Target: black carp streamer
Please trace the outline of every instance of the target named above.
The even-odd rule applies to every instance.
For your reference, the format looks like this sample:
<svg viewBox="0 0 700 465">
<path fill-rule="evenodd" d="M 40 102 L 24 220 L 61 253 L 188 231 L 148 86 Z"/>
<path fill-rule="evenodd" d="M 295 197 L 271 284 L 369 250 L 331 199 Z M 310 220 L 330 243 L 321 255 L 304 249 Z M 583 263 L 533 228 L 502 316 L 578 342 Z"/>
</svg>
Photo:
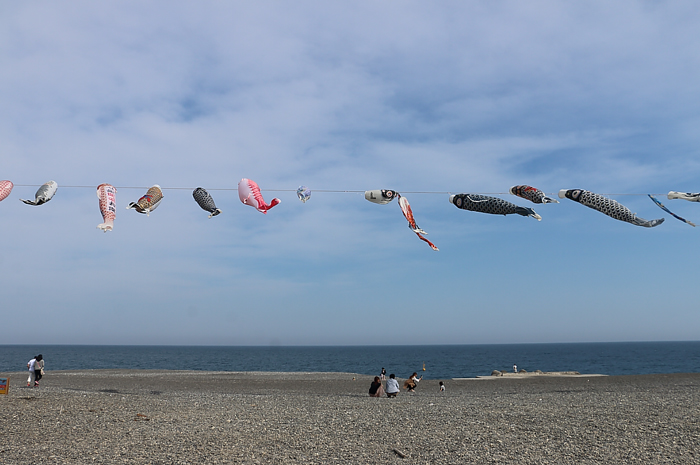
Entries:
<svg viewBox="0 0 700 465">
<path fill-rule="evenodd" d="M 206 211 L 210 213 L 209 218 L 219 215 L 222 211 L 216 207 L 215 203 L 211 195 L 202 187 L 199 187 L 194 190 L 192 194 L 194 199 L 201 208 Z"/>
<path fill-rule="evenodd" d="M 534 211 L 533 209 L 519 206 L 499 198 L 477 194 L 466 194 L 456 194 L 449 197 L 450 202 L 460 209 L 496 215 L 503 215 L 516 214 L 541 220 L 541 216 Z"/>
<path fill-rule="evenodd" d="M 664 222 L 664 218 L 652 220 L 647 220 L 638 217 L 629 209 L 616 201 L 595 193 L 581 189 L 562 189 L 558 195 L 561 198 L 567 198 L 600 212 L 612 218 L 639 226 L 648 227 L 654 227 Z"/>
</svg>

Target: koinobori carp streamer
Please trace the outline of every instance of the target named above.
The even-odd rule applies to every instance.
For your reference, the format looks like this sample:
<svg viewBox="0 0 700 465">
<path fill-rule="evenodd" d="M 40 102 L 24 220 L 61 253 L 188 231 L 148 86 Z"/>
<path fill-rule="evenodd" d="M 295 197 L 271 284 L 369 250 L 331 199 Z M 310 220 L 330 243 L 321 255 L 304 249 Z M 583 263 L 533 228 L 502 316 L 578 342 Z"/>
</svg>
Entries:
<svg viewBox="0 0 700 465">
<path fill-rule="evenodd" d="M 2 180 L 4 181 L 0 181 L 0 201 L 1 201 L 8 197 L 10 194 L 13 188 L 13 184 L 11 181 L 7 180 Z"/>
<path fill-rule="evenodd" d="M 686 193 L 682 192 L 670 191 L 667 195 L 667 199 L 681 199 L 693 202 L 700 202 L 700 193 Z"/>
<path fill-rule="evenodd" d="M 212 197 L 205 189 L 201 187 L 197 187 L 192 194 L 194 199 L 201 208 L 206 211 L 210 213 L 209 218 L 219 215 L 222 211 L 216 207 L 215 203 Z"/>
<path fill-rule="evenodd" d="M 429 245 L 433 250 L 437 251 L 439 250 L 433 243 L 423 236 L 424 234 L 427 235 L 428 233 L 418 227 L 414 218 L 412 210 L 410 205 L 408 201 L 405 196 L 400 196 L 399 194 L 399 199 L 398 203 L 405 218 L 407 219 L 409 227 L 418 237 Z"/>
<path fill-rule="evenodd" d="M 281 202 L 279 198 L 273 198 L 268 205 L 262 195 L 259 187 L 257 183 L 244 177 L 238 184 L 238 188 L 239 198 L 243 204 L 251 206 L 264 214 L 269 210 Z"/>
<path fill-rule="evenodd" d="M 113 224 L 116 217 L 116 197 L 117 189 L 113 186 L 104 182 L 97 187 L 97 196 L 99 200 L 99 207 L 103 218 L 103 222 L 96 227 L 104 232 L 113 230 Z"/>
<path fill-rule="evenodd" d="M 687 220 L 676 214 L 671 211 L 651 194 L 648 194 L 648 196 L 655 204 L 675 218 L 681 221 L 694 227 L 697 226 L 692 222 Z"/>
<path fill-rule="evenodd" d="M 51 180 L 44 184 L 39 188 L 35 194 L 35 200 L 28 200 L 20 199 L 23 203 L 30 205 L 38 206 L 46 203 L 50 201 L 53 197 L 57 191 L 58 185 L 55 181 Z"/>
<path fill-rule="evenodd" d="M 300 201 L 304 203 L 311 198 L 311 191 L 308 187 L 304 186 L 299 186 L 297 190 L 296 189 L 296 193 Z"/>
<path fill-rule="evenodd" d="M 157 184 L 148 189 L 147 193 L 136 202 L 132 202 L 125 208 L 130 209 L 134 209 L 138 212 L 150 216 L 150 212 L 154 211 L 160 204 L 164 196 L 159 185 Z"/>
<path fill-rule="evenodd" d="M 561 189 L 558 195 L 560 199 L 567 198 L 600 212 L 612 218 L 639 226 L 648 227 L 654 227 L 664 222 L 664 218 L 652 220 L 647 220 L 638 217 L 628 208 L 616 201 L 598 194 L 582 189 Z"/>
<path fill-rule="evenodd" d="M 457 207 L 464 210 L 472 211 L 497 215 L 502 215 L 517 214 L 523 216 L 529 216 L 541 221 L 541 216 L 534 211 L 533 209 L 519 206 L 499 198 L 477 194 L 467 194 L 463 193 L 450 195 L 449 201 Z"/>
<path fill-rule="evenodd" d="M 530 201 L 537 204 L 550 203 L 559 203 L 559 201 L 546 196 L 542 191 L 538 189 L 528 185 L 518 185 L 510 188 L 509 192 L 512 194 Z"/>
<path fill-rule="evenodd" d="M 365 199 L 373 203 L 380 204 L 387 204 L 391 202 L 395 198 L 399 195 L 395 190 L 370 190 L 365 192 Z"/>
</svg>

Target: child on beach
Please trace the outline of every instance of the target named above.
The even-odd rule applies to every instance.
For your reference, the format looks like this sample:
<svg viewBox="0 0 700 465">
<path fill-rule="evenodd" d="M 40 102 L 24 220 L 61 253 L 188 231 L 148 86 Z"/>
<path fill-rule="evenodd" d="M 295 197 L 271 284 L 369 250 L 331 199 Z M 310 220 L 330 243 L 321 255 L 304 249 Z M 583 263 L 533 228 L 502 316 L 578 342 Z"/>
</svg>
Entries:
<svg viewBox="0 0 700 465">
<path fill-rule="evenodd" d="M 441 380 L 439 383 L 440 388 L 440 392 L 445 392 L 445 386 L 443 382 Z"/>
</svg>

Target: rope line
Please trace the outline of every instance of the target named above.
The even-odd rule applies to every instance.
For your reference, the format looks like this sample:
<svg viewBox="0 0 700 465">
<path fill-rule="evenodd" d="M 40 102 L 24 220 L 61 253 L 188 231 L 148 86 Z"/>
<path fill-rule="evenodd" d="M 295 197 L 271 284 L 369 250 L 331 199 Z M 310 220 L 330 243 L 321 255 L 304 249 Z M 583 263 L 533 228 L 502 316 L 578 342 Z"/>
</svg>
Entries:
<svg viewBox="0 0 700 465">
<path fill-rule="evenodd" d="M 441 195 L 450 195 L 456 193 L 467 193 L 485 195 L 513 195 L 509 192 L 481 192 L 465 191 L 400 191 L 401 194 L 418 194 Z M 322 189 L 311 189 L 312 193 L 343 193 L 364 194 L 365 190 L 344 190 Z M 610 196 L 645 196 L 649 195 L 660 196 L 668 195 L 665 193 L 599 193 L 599 195 Z M 88 188 L 96 190 L 98 186 L 74 185 L 59 185 L 60 188 Z M 133 189 L 146 190 L 153 186 L 114 186 L 118 189 Z M 296 189 L 266 189 L 260 188 L 261 192 L 296 192 Z M 161 187 L 162 190 L 193 190 L 196 188 L 188 187 Z M 206 188 L 207 191 L 237 191 L 237 188 Z M 40 187 L 40 184 L 14 184 L 15 187 Z M 549 193 L 545 192 L 545 195 L 552 196 L 557 196 L 559 192 Z"/>
</svg>

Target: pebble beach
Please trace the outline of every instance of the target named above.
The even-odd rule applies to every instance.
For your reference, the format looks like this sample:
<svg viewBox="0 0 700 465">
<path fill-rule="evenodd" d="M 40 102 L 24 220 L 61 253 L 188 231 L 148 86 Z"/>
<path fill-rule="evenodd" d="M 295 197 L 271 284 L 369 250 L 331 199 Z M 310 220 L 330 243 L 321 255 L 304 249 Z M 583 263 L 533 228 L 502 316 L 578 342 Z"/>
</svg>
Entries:
<svg viewBox="0 0 700 465">
<path fill-rule="evenodd" d="M 542 376 L 444 380 L 447 392 L 439 393 L 438 380 L 422 380 L 413 394 L 402 390 L 397 398 L 370 398 L 367 394 L 372 377 L 349 373 L 286 373 L 123 370 L 48 371 L 38 388 L 26 388 L 26 372 L 0 373 L 0 377 L 11 377 L 9 395 L 0 395 L 0 464 L 259 464 L 432 463 L 459 464 L 480 463 L 549 464 L 654 463 L 698 464 L 700 457 L 700 374 L 674 374 L 627 376 Z"/>
</svg>

